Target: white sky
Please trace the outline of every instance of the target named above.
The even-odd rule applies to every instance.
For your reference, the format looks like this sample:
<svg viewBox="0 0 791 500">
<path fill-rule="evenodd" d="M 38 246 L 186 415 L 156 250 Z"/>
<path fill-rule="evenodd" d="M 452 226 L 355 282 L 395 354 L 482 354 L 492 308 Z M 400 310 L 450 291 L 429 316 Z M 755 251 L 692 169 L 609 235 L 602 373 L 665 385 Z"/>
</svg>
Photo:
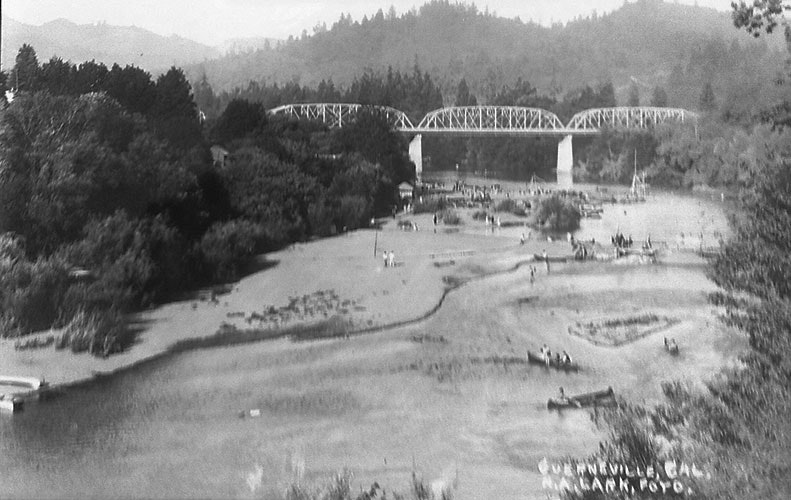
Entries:
<svg viewBox="0 0 791 500">
<path fill-rule="evenodd" d="M 310 34 L 315 25 L 325 22 L 328 27 L 338 19 L 341 13 L 351 14 L 354 20 L 361 20 L 364 15 L 371 17 L 380 8 L 386 13 L 392 4 L 399 16 L 413 7 L 418 8 L 428 0 L 2 0 L 2 15 L 24 23 L 38 25 L 59 18 L 64 18 L 80 24 L 104 21 L 113 25 L 135 25 L 162 35 L 175 34 L 211 45 L 217 45 L 230 38 L 262 36 L 273 38 L 286 38 L 290 35 L 298 36 L 306 28 Z M 532 20 L 546 25 L 552 22 L 565 22 L 579 15 L 586 16 L 595 10 L 601 14 L 619 8 L 626 0 L 480 0 L 473 3 L 482 11 L 486 8 L 502 17 L 513 18 L 518 16 L 524 21 Z M 678 3 L 696 4 L 726 11 L 730 9 L 730 0 L 674 0 Z"/>
</svg>

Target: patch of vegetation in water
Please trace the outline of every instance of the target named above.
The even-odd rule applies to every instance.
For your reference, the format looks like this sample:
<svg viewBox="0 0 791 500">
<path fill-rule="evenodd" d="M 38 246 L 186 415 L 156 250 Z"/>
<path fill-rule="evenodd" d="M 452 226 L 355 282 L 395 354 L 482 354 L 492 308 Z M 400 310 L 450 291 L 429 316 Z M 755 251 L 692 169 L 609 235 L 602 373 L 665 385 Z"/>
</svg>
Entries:
<svg viewBox="0 0 791 500">
<path fill-rule="evenodd" d="M 234 325 L 223 322 L 215 334 L 203 337 L 180 340 L 171 347 L 171 351 L 179 352 L 191 349 L 226 346 L 279 338 L 289 338 L 294 341 L 300 341 L 343 337 L 348 336 L 353 328 L 351 321 L 337 315 L 325 320 L 310 324 L 299 324 L 282 328 L 273 327 L 267 328 L 240 328 Z"/>
<path fill-rule="evenodd" d="M 448 342 L 444 336 L 440 335 L 439 336 L 430 334 L 422 334 L 418 335 L 414 335 L 410 337 L 413 342 L 421 343 L 425 342 L 434 343 L 443 343 L 443 344 Z"/>
<path fill-rule="evenodd" d="M 612 318 L 586 322 L 578 322 L 573 326 L 569 327 L 569 333 L 585 339 L 596 345 L 617 346 L 633 341 L 671 326 L 678 323 L 678 319 L 661 316 L 651 313 L 647 313 L 639 315 Z"/>
</svg>

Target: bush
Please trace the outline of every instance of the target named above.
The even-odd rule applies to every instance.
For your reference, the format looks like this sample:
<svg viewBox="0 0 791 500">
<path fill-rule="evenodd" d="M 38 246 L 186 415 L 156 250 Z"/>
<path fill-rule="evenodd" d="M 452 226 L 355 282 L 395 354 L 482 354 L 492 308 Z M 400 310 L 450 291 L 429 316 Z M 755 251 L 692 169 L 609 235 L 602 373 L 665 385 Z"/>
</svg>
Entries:
<svg viewBox="0 0 791 500">
<path fill-rule="evenodd" d="M 40 258 L 33 263 L 21 257 L 8 262 L 0 273 L 0 309 L 2 317 L 2 336 L 19 335 L 50 327 L 61 316 L 61 309 L 69 284 L 68 267 L 60 258 Z"/>
<path fill-rule="evenodd" d="M 242 219 L 227 222 L 217 223 L 210 227 L 198 244 L 198 248 L 202 261 L 206 266 L 212 279 L 220 281 L 237 279 L 240 274 L 242 267 L 256 252 L 259 240 L 263 237 L 263 230 L 258 224 Z"/>
<path fill-rule="evenodd" d="M 68 347 L 75 353 L 87 351 L 98 356 L 107 356 L 122 349 L 131 342 L 131 334 L 126 328 L 121 314 L 116 310 L 87 312 L 81 309 L 74 316 L 65 327 L 63 332 L 56 343 L 56 348 L 61 349 Z"/>
<path fill-rule="evenodd" d="M 422 202 L 419 201 L 413 204 L 413 213 L 417 214 L 422 213 L 436 213 L 445 209 L 448 205 L 447 200 L 443 197 L 424 197 Z"/>
<path fill-rule="evenodd" d="M 192 283 L 194 278 L 190 276 L 189 254 L 184 239 L 160 217 L 139 220 L 131 218 L 123 211 L 119 211 L 111 216 L 88 223 L 85 229 L 85 236 L 81 241 L 64 248 L 59 252 L 67 262 L 91 270 L 97 278 L 94 282 L 73 285 L 66 310 L 67 317 L 72 317 L 81 307 L 89 310 L 114 308 L 122 311 L 162 299 Z"/>
<path fill-rule="evenodd" d="M 496 212 L 508 212 L 518 216 L 526 216 L 526 211 L 523 205 L 521 207 L 519 202 L 513 199 L 508 198 L 500 201 L 496 204 L 495 209 Z"/>
<path fill-rule="evenodd" d="M 495 205 L 495 212 L 514 212 L 517 208 L 517 202 L 512 199 L 508 198 L 500 201 Z"/>
<path fill-rule="evenodd" d="M 445 225 L 460 225 L 462 222 L 461 218 L 456 211 L 447 209 L 440 212 L 440 217 Z"/>
<path fill-rule="evenodd" d="M 337 222 L 338 228 L 355 229 L 366 226 L 372 215 L 371 207 L 367 200 L 363 197 L 358 195 L 345 195 L 340 198 Z"/>
<path fill-rule="evenodd" d="M 484 210 L 476 210 L 472 215 L 473 220 L 485 220 L 488 215 L 488 213 Z"/>
<path fill-rule="evenodd" d="M 572 231 L 578 229 L 580 226 L 581 215 L 570 200 L 562 198 L 557 195 L 553 195 L 547 198 L 543 198 L 538 201 L 534 216 L 533 224 L 543 228 L 558 231 Z"/>
</svg>

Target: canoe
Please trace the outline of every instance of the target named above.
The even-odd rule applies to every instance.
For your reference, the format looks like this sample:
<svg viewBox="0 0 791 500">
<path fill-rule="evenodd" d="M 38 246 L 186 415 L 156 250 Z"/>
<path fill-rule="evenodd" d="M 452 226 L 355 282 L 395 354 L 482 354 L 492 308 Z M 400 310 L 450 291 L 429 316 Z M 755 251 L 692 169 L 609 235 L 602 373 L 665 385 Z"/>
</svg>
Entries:
<svg viewBox="0 0 791 500">
<path fill-rule="evenodd" d="M 576 363 L 568 364 L 558 364 L 556 358 L 552 358 L 549 363 L 549 367 L 560 370 L 576 372 L 580 370 L 580 366 Z M 540 355 L 534 353 L 528 350 L 528 362 L 532 364 L 540 365 L 546 367 L 547 365 Z"/>
<path fill-rule="evenodd" d="M 568 261 L 569 259 L 568 257 L 558 256 L 547 256 L 546 260 L 541 254 L 540 254 L 534 254 L 534 260 L 539 261 L 543 261 L 547 260 L 550 262 L 560 263 L 564 263 Z"/>
<path fill-rule="evenodd" d="M 608 389 L 584 394 L 576 396 L 569 397 L 564 400 L 554 398 L 550 398 L 547 403 L 548 409 L 579 408 L 593 406 L 609 406 L 615 404 L 614 393 L 612 387 L 608 387 Z"/>
<path fill-rule="evenodd" d="M 7 402 L 14 398 L 20 400 L 20 405 L 22 400 L 37 400 L 43 397 L 45 398 L 53 393 L 52 389 L 47 381 L 33 377 L 15 376 L 10 376 L 0 375 L 0 386 L 13 387 L 12 391 L 6 391 L 5 398 Z"/>
<path fill-rule="evenodd" d="M 12 376 L 8 376 L 0 375 L 0 385 L 5 385 L 26 388 L 32 390 L 37 390 L 47 386 L 48 383 L 34 377 Z"/>
</svg>

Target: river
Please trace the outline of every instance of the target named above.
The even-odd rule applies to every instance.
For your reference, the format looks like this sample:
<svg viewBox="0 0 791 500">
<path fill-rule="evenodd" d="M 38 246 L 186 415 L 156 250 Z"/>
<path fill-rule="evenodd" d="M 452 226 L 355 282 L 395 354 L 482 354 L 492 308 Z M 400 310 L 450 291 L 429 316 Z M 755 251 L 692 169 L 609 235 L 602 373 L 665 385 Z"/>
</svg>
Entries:
<svg viewBox="0 0 791 500">
<path fill-rule="evenodd" d="M 688 355 L 698 363 L 685 374 L 695 378 L 716 368 L 737 350 L 706 317 L 703 270 L 643 267 L 614 274 L 601 273 L 569 286 L 561 273 L 527 290 L 525 276 L 518 273 L 482 280 L 451 293 L 436 315 L 420 324 L 351 340 L 295 344 L 284 340 L 187 352 L 158 359 L 112 377 L 70 389 L 52 401 L 30 404 L 22 414 L 0 415 L 0 497 L 218 497 L 277 496 L 296 478 L 322 478 L 347 465 L 364 486 L 373 479 L 405 491 L 414 464 L 431 479 L 461 470 L 463 498 L 514 498 L 531 486 L 537 489 L 535 465 L 543 454 L 583 456 L 594 451 L 601 436 L 585 412 L 548 415 L 544 403 L 561 382 L 572 392 L 620 384 L 629 395 L 664 373 L 686 373 L 671 360 L 654 361 L 652 352 L 613 355 L 610 366 L 585 378 L 545 373 L 542 369 L 483 369 L 461 366 L 450 384 L 415 362 L 451 361 L 501 342 L 539 342 L 547 326 L 559 324 L 574 311 L 516 307 L 517 298 L 562 289 L 567 297 L 616 288 L 657 303 L 655 291 L 679 294 L 689 318 L 687 328 L 675 333 L 681 341 L 698 329 L 711 329 Z M 728 234 L 721 200 L 658 192 L 641 204 L 607 205 L 602 220 L 585 219 L 577 236 L 606 241 L 616 228 L 640 241 L 650 226 L 652 240 L 694 247 L 702 232 L 705 246 L 715 245 L 720 234 Z M 422 352 L 405 338 L 420 334 L 443 335 L 456 343 L 426 347 Z M 609 351 L 586 347 L 577 339 L 570 341 L 583 362 L 609 358 Z M 239 418 L 239 410 L 264 408 L 261 418 Z M 521 228 L 507 228 L 501 236 L 517 239 Z M 636 370 L 620 381 L 615 373 Z"/>
</svg>

